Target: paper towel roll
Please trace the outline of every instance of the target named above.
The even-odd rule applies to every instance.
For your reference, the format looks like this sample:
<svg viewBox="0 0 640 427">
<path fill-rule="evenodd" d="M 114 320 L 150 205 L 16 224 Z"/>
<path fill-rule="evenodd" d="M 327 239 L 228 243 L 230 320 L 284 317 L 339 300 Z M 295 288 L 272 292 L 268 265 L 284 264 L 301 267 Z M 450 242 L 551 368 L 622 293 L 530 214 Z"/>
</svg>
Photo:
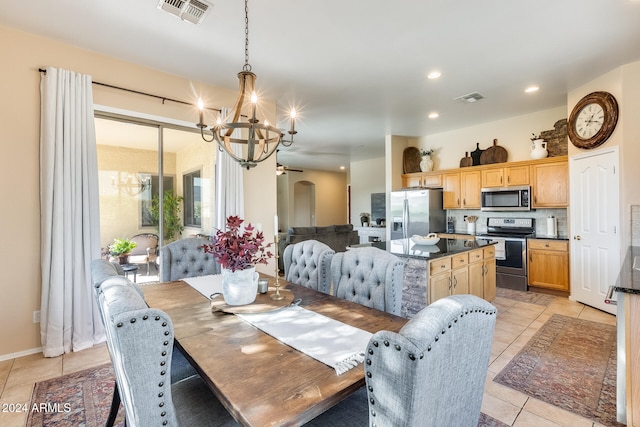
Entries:
<svg viewBox="0 0 640 427">
<path fill-rule="evenodd" d="M 552 216 L 551 216 L 547 218 L 547 236 L 552 237 L 557 237 L 557 225 L 556 218 Z"/>
</svg>

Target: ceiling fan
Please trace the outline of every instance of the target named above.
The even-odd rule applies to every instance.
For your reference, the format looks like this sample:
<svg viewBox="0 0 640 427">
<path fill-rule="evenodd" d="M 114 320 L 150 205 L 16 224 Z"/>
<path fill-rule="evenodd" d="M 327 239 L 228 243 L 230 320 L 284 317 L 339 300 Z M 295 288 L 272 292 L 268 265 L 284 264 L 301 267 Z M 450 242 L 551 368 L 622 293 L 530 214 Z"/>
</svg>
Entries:
<svg viewBox="0 0 640 427">
<path fill-rule="evenodd" d="M 303 170 L 289 168 L 279 163 L 277 163 L 276 171 L 276 175 L 281 175 L 286 174 L 287 171 L 292 172 L 303 172 Z"/>
</svg>

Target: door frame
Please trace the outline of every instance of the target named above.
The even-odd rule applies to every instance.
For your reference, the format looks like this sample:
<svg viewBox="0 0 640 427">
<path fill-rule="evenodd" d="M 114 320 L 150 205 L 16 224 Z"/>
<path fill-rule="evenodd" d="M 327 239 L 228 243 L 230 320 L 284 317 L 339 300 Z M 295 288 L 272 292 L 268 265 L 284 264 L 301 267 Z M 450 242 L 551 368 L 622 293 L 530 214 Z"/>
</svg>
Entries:
<svg viewBox="0 0 640 427">
<path fill-rule="evenodd" d="M 569 180 L 570 184 L 569 213 L 569 234 L 568 234 L 570 245 L 570 271 L 571 293 L 569 298 L 573 301 L 578 301 L 587 304 L 577 299 L 574 293 L 573 281 L 575 276 L 576 267 L 575 266 L 577 251 L 575 238 L 577 234 L 574 230 L 574 224 L 576 224 L 577 206 L 575 202 L 576 194 L 577 189 L 574 184 L 573 176 L 575 169 L 574 164 L 577 161 L 591 157 L 602 156 L 611 154 L 615 154 L 614 166 L 617 177 L 615 181 L 616 186 L 615 191 L 617 193 L 615 207 L 616 211 L 613 217 L 617 220 L 613 226 L 615 230 L 615 240 L 614 244 L 617 258 L 619 262 L 621 258 L 620 251 L 621 210 L 620 203 L 620 153 L 619 146 L 613 146 L 601 149 L 578 154 L 570 157 L 569 162 Z M 616 307 L 606 305 L 603 300 L 602 305 L 594 308 L 608 312 L 615 315 L 616 311 Z M 613 285 L 613 282 L 608 285 Z M 616 268 L 619 268 L 619 264 Z"/>
</svg>

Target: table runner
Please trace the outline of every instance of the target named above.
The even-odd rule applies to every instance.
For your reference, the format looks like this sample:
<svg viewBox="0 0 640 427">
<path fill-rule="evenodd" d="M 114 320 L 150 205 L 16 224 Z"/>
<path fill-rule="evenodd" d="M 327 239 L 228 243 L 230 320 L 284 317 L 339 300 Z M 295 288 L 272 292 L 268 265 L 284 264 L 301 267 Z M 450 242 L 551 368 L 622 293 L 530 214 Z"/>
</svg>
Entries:
<svg viewBox="0 0 640 427">
<path fill-rule="evenodd" d="M 235 314 L 239 317 L 280 341 L 335 369 L 337 375 L 341 375 L 364 361 L 364 353 L 372 334 L 362 330 L 298 306 L 291 306 L 270 312 L 250 314 Z M 185 278 L 181 279 L 208 299 L 212 293 L 222 293 L 222 274 Z"/>
<path fill-rule="evenodd" d="M 270 312 L 251 314 L 236 314 L 241 318 L 282 342 L 298 350 L 335 369 L 337 375 L 341 375 L 364 361 L 364 354 L 372 334 L 362 330 L 298 306 L 291 306 Z"/>
<path fill-rule="evenodd" d="M 199 292 L 208 299 L 210 299 L 210 296 L 214 293 L 222 293 L 222 274 L 218 274 L 214 275 L 209 275 L 185 278 L 180 280 L 184 281 Z"/>
</svg>

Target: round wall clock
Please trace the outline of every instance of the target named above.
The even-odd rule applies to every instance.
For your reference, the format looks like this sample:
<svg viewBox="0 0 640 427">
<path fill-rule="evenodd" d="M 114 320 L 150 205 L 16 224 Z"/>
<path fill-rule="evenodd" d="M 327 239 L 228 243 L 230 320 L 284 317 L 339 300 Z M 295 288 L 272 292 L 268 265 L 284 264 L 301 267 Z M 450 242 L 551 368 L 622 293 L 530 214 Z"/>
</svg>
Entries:
<svg viewBox="0 0 640 427">
<path fill-rule="evenodd" d="M 612 94 L 602 91 L 591 93 L 582 98 L 574 107 L 569 118 L 568 127 L 568 134 L 573 145 L 579 148 L 589 149 L 594 148 L 604 143 L 611 135 L 617 123 L 618 117 L 618 105 L 616 100 Z"/>
</svg>

